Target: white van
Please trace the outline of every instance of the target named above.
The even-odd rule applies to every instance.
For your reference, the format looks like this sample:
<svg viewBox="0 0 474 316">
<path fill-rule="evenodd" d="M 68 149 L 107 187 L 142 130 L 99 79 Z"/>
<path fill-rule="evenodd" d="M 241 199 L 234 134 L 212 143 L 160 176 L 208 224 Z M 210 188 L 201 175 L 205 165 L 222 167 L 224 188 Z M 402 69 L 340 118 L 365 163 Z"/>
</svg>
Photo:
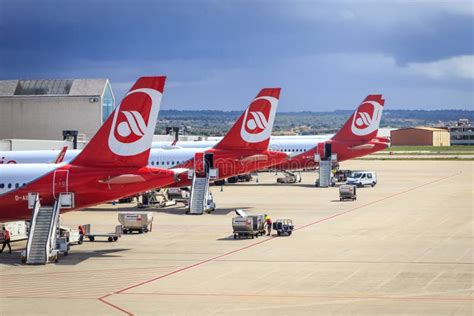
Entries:
<svg viewBox="0 0 474 316">
<path fill-rule="evenodd" d="M 366 185 L 369 185 L 373 187 L 377 184 L 377 177 L 375 172 L 371 171 L 354 171 L 347 179 L 346 184 L 356 185 L 358 187 L 362 187 Z"/>
</svg>

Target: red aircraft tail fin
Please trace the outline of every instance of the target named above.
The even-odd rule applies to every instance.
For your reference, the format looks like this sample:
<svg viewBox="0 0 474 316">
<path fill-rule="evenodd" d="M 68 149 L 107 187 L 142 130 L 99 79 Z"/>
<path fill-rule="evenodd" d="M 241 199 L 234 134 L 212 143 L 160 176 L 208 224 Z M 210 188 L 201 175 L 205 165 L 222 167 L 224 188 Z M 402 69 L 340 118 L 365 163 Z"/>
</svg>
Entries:
<svg viewBox="0 0 474 316">
<path fill-rule="evenodd" d="M 71 163 L 75 165 L 88 166 L 115 167 L 139 167 L 148 165 L 149 155 L 155 129 L 165 83 L 166 77 L 145 77 L 139 78 L 121 102 L 82 151 Z"/>
<path fill-rule="evenodd" d="M 333 140 L 350 141 L 352 140 L 357 141 L 369 141 L 377 136 L 378 131 L 382 115 L 385 100 L 382 97 L 382 95 L 368 95 L 336 135 L 332 138 Z"/>
<path fill-rule="evenodd" d="M 281 89 L 279 88 L 264 88 L 260 92 L 232 127 L 221 141 L 214 146 L 215 149 L 232 150 L 267 150 L 273 127 Z"/>
</svg>

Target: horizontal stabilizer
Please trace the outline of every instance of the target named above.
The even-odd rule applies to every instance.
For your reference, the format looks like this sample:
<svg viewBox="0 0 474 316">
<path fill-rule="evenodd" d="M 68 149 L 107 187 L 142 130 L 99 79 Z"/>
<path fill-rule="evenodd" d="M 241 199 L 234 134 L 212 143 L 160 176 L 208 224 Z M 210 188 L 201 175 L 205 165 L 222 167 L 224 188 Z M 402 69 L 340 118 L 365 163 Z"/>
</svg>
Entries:
<svg viewBox="0 0 474 316">
<path fill-rule="evenodd" d="M 144 182 L 146 181 L 142 176 L 133 174 L 124 174 L 118 176 L 107 178 L 108 179 L 99 180 L 99 182 L 109 184 L 128 184 Z"/>
</svg>

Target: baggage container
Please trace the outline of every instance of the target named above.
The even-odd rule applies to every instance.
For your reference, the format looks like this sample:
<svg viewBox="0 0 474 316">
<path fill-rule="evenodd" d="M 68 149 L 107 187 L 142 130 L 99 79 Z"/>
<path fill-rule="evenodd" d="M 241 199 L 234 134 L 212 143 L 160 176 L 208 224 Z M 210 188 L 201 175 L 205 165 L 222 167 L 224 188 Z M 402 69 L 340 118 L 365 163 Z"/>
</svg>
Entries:
<svg viewBox="0 0 474 316">
<path fill-rule="evenodd" d="M 234 239 L 243 237 L 250 238 L 254 238 L 259 236 L 263 236 L 265 234 L 264 223 L 264 215 L 252 215 L 244 217 L 239 216 L 232 219 L 233 235 Z"/>
<path fill-rule="evenodd" d="M 118 220 L 122 226 L 122 232 L 125 234 L 131 233 L 135 231 L 139 233 L 147 232 L 152 230 L 153 214 L 148 212 L 123 212 L 118 214 Z"/>
<path fill-rule="evenodd" d="M 342 185 L 339 187 L 340 201 L 347 200 L 351 200 L 353 201 L 357 199 L 356 192 L 356 186 L 354 185 L 344 184 L 346 185 Z"/>
<path fill-rule="evenodd" d="M 0 223 L 0 242 L 3 242 L 3 235 L 1 232 L 3 228 L 4 227 L 10 231 L 10 240 L 11 242 L 24 240 L 28 239 L 29 225 L 30 224 L 25 221 L 14 221 L 10 222 Z"/>
</svg>

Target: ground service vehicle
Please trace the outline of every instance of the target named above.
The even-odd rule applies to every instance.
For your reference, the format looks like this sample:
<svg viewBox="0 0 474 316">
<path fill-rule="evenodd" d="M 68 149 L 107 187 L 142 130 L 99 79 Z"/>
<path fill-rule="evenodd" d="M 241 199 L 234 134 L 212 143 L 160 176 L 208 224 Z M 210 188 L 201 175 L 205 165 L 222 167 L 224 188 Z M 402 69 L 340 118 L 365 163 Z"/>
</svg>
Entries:
<svg viewBox="0 0 474 316">
<path fill-rule="evenodd" d="M 358 187 L 362 187 L 368 185 L 372 186 L 373 188 L 377 183 L 377 177 L 375 172 L 371 171 L 354 171 L 347 179 L 346 184 L 352 184 L 357 186 Z"/>
<path fill-rule="evenodd" d="M 293 223 L 291 219 L 277 219 L 277 220 L 273 222 L 273 229 L 277 231 L 277 236 L 286 235 L 290 236 L 292 234 L 294 227 Z"/>
</svg>

